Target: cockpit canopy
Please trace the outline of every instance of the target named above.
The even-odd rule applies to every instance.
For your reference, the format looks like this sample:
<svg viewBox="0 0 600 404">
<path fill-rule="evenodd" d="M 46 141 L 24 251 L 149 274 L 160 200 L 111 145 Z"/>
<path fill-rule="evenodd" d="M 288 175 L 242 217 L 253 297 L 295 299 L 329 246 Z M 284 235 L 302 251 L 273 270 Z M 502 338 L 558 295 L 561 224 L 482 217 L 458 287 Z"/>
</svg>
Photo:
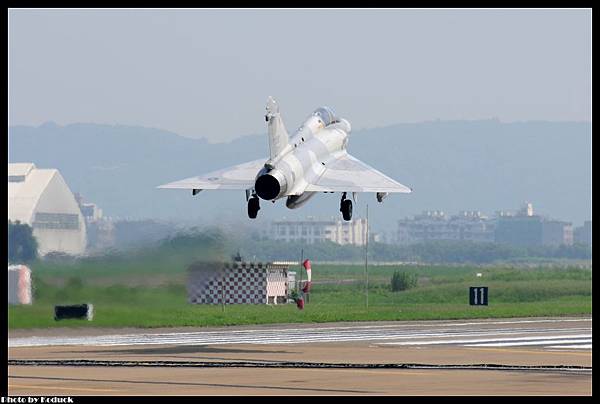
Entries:
<svg viewBox="0 0 600 404">
<path fill-rule="evenodd" d="M 316 116 L 320 117 L 323 122 L 325 126 L 327 126 L 333 123 L 339 122 L 339 119 L 332 110 L 328 107 L 320 107 L 313 112 L 313 116 Z"/>
</svg>

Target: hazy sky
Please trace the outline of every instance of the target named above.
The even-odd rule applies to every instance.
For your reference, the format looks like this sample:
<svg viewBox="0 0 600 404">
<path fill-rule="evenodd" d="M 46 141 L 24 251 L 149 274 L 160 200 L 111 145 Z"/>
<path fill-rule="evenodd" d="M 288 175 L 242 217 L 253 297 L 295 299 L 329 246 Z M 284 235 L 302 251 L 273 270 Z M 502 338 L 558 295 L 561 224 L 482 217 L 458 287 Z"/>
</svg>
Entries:
<svg viewBox="0 0 600 404">
<path fill-rule="evenodd" d="M 328 105 L 352 122 L 354 129 L 437 119 L 476 119 L 496 117 L 503 121 L 534 120 L 591 120 L 591 10 L 157 10 L 14 10 L 9 10 L 9 123 L 38 125 L 49 120 L 63 125 L 75 122 L 139 125 L 169 130 L 190 137 L 207 137 L 211 142 L 225 141 L 242 135 L 265 132 L 264 107 L 267 96 L 272 95 L 279 101 L 288 129 L 294 129 L 318 105 Z"/>
</svg>

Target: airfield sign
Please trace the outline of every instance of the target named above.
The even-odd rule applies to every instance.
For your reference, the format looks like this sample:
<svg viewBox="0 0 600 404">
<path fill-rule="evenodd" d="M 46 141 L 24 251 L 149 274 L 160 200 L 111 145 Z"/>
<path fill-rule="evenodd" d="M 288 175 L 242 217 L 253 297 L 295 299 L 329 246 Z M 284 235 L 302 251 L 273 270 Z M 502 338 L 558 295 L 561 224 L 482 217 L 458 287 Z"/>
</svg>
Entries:
<svg viewBox="0 0 600 404">
<path fill-rule="evenodd" d="M 482 305 L 487 306 L 488 304 L 488 287 L 470 287 L 469 293 L 470 305 L 474 306 L 478 306 Z"/>
</svg>

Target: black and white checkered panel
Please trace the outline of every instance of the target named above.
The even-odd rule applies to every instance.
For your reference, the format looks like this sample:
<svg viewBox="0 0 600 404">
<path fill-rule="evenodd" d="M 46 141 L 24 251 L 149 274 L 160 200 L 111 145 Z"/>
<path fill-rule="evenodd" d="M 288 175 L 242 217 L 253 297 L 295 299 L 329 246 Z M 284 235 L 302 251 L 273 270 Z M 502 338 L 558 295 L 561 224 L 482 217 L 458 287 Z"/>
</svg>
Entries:
<svg viewBox="0 0 600 404">
<path fill-rule="evenodd" d="M 207 304 L 222 304 L 224 299 L 224 304 L 264 304 L 268 302 L 267 295 L 273 296 L 267 292 L 272 289 L 278 294 L 274 296 L 287 296 L 287 271 L 279 269 L 269 269 L 268 265 L 241 262 L 241 263 L 226 264 L 220 269 L 214 268 L 190 269 L 188 283 L 188 296 L 190 303 Z"/>
<path fill-rule="evenodd" d="M 187 284 L 188 300 L 191 303 L 212 303 L 212 297 L 209 302 L 209 286 L 214 285 L 221 280 L 223 269 L 221 265 L 217 265 L 193 264 L 188 270 L 188 280 Z M 211 297 L 214 292 L 210 294 Z"/>
</svg>

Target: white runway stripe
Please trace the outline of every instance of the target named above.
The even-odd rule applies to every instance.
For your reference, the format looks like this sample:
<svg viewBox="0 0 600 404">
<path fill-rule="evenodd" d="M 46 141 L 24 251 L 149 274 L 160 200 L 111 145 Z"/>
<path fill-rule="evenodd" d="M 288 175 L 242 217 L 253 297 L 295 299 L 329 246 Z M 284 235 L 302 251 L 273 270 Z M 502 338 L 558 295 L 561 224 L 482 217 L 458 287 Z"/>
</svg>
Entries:
<svg viewBox="0 0 600 404">
<path fill-rule="evenodd" d="M 534 342 L 537 340 L 538 342 L 549 341 L 554 344 L 554 340 L 563 340 L 567 338 L 587 338 L 590 336 L 586 334 L 579 334 L 577 335 L 549 336 L 531 337 L 501 338 L 471 339 L 437 340 L 418 341 L 398 342 L 392 342 L 382 343 L 382 345 L 426 345 L 449 344 L 473 344 L 465 346 L 501 346 L 499 344 L 524 342 Z"/>
<path fill-rule="evenodd" d="M 423 332 L 406 330 L 399 331 L 387 330 L 367 330 L 360 332 L 350 332 L 350 330 L 343 332 L 317 333 L 294 333 L 290 336 L 288 332 L 275 331 L 267 332 L 254 332 L 236 335 L 196 333 L 150 334 L 77 338 L 63 338 L 55 337 L 39 338 L 35 337 L 9 340 L 9 346 L 13 347 L 22 346 L 65 345 L 127 345 L 150 344 L 228 344 L 243 343 L 256 344 L 297 343 L 376 340 L 434 338 L 435 341 L 427 341 L 419 344 L 438 343 L 454 343 L 454 340 L 445 340 L 440 338 L 510 335 L 518 333 L 530 333 L 535 334 L 560 331 L 555 329 L 549 330 L 525 329 L 508 329 L 510 330 L 486 331 L 482 332 L 473 330 Z M 587 331 L 587 329 L 572 329 L 571 331 Z M 474 342 L 491 340 L 485 340 L 465 340 Z"/>
<path fill-rule="evenodd" d="M 565 345 L 563 341 L 576 340 L 579 345 L 591 338 L 591 319 L 551 319 L 545 320 L 514 320 L 492 321 L 400 323 L 391 325 L 365 325 L 330 327 L 301 327 L 290 329 L 288 324 L 278 328 L 186 332 L 130 334 L 124 335 L 106 335 L 87 337 L 33 337 L 9 339 L 9 347 L 22 347 L 72 345 L 99 346 L 148 345 L 193 345 L 238 344 L 302 344 L 336 342 L 371 341 L 388 341 L 380 344 L 413 345 L 500 343 L 524 341 L 548 340 L 554 345 Z M 573 328 L 558 328 L 557 323 L 573 323 Z M 540 327 L 539 323 L 547 323 L 546 328 Z"/>
<path fill-rule="evenodd" d="M 591 343 L 591 338 L 571 339 L 563 339 L 565 340 L 557 339 L 546 338 L 542 340 L 519 341 L 513 342 L 485 343 L 477 344 L 468 344 L 464 346 L 471 347 L 499 347 L 516 346 L 539 345 L 562 344 L 572 344 Z"/>
</svg>

